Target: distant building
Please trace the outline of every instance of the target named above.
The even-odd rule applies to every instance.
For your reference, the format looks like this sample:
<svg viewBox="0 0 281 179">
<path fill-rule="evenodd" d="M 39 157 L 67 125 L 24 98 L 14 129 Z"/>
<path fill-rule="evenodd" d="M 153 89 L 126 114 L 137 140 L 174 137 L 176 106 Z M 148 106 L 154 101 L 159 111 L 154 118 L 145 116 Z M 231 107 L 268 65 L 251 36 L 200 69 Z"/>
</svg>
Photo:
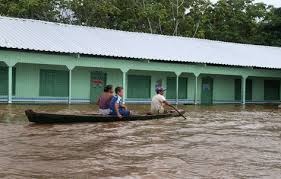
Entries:
<svg viewBox="0 0 281 179">
<path fill-rule="evenodd" d="M 33 20 L 4 17 L 0 17 L 0 101 L 11 103 L 31 103 L 35 102 L 46 103 L 84 103 L 95 102 L 100 94 L 105 84 L 121 85 L 125 87 L 125 102 L 130 103 L 148 103 L 154 92 L 156 86 L 162 86 L 167 89 L 166 97 L 173 103 L 201 103 L 205 104 L 222 103 L 280 103 L 281 48 L 231 43 L 199 39 L 128 32 L 90 27 L 77 26 Z"/>
</svg>

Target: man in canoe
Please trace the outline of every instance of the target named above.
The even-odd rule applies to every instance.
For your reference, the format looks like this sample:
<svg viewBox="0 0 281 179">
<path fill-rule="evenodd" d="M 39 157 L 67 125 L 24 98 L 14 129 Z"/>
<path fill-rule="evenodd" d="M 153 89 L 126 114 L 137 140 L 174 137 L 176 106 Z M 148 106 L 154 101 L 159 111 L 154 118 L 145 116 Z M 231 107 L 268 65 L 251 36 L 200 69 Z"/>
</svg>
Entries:
<svg viewBox="0 0 281 179">
<path fill-rule="evenodd" d="M 122 98 L 124 94 L 123 89 L 123 87 L 116 87 L 115 90 L 116 95 L 111 99 L 110 106 L 110 115 L 114 116 L 118 116 L 120 118 L 124 117 L 128 117 L 130 115 L 130 111 L 126 109 L 128 108 L 123 104 L 123 102 Z"/>
<path fill-rule="evenodd" d="M 165 113 L 165 111 L 164 106 L 166 105 L 170 105 L 166 100 L 166 98 L 164 96 L 165 89 L 164 89 L 161 87 L 157 87 L 155 91 L 156 91 L 156 95 L 152 98 L 151 107 L 151 113 L 154 114 L 161 114 Z"/>
<path fill-rule="evenodd" d="M 113 97 L 113 87 L 112 85 L 108 85 L 104 87 L 104 91 L 102 95 L 99 98 L 97 102 L 97 103 L 99 107 L 99 113 L 103 115 L 109 115 L 110 111 L 110 104 L 111 100 Z"/>
</svg>

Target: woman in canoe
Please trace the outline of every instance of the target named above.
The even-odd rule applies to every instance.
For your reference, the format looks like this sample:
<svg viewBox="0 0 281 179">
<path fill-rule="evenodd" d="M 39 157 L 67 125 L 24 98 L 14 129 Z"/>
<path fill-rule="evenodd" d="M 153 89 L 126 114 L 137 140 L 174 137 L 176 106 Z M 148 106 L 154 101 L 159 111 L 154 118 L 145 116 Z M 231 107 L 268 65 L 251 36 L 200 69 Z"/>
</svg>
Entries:
<svg viewBox="0 0 281 179">
<path fill-rule="evenodd" d="M 113 86 L 112 85 L 108 85 L 104 87 L 104 91 L 102 95 L 99 98 L 97 103 L 99 106 L 99 113 L 103 115 L 107 115 L 110 114 L 110 103 L 112 99 L 114 94 L 113 90 Z"/>
</svg>

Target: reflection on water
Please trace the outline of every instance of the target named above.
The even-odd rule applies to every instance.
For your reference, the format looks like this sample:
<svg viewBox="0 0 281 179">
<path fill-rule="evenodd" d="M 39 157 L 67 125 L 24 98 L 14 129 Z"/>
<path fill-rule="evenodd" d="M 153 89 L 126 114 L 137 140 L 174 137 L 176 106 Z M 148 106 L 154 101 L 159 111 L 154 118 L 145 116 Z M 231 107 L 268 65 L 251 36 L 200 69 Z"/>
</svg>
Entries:
<svg viewBox="0 0 281 179">
<path fill-rule="evenodd" d="M 185 115 L 189 119 L 175 118 L 164 120 L 125 122 L 90 124 L 91 123 L 78 124 L 40 125 L 28 123 L 23 113 L 25 109 L 31 108 L 36 110 L 54 112 L 60 111 L 65 113 L 82 111 L 87 112 L 96 110 L 95 106 L 87 105 L 74 105 L 70 106 L 58 105 L 39 105 L 35 106 L 19 105 L 0 105 L 0 178 L 83 178 L 102 177 L 106 178 L 115 177 L 162 178 L 281 178 L 281 125 L 280 110 L 271 106 L 249 106 L 244 109 L 240 106 L 212 106 L 208 107 L 180 106 L 188 111 Z M 147 111 L 150 106 L 130 106 L 136 111 Z"/>
</svg>

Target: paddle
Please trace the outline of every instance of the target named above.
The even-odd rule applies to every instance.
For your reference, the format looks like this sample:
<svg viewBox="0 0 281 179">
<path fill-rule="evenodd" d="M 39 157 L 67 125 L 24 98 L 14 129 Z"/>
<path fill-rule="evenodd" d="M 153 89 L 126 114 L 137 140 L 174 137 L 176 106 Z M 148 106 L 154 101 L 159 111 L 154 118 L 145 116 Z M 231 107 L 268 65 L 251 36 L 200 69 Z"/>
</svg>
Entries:
<svg viewBox="0 0 281 179">
<path fill-rule="evenodd" d="M 177 112 L 178 112 L 178 114 L 184 118 L 184 119 L 188 119 L 181 113 L 180 113 L 177 108 L 172 105 L 168 104 L 168 106 L 172 108 Z"/>
</svg>

